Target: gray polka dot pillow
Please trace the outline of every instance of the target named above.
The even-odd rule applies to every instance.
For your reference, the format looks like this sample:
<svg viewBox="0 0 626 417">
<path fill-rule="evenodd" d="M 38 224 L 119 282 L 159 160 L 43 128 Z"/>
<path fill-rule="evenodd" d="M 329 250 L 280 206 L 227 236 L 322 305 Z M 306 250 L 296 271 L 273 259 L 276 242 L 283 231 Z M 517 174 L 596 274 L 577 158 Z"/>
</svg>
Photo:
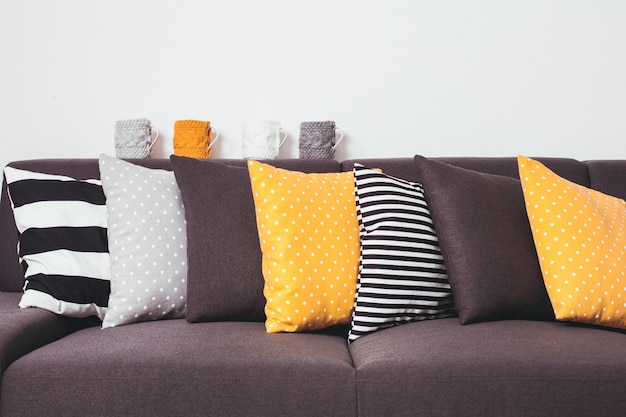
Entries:
<svg viewBox="0 0 626 417">
<path fill-rule="evenodd" d="M 106 197 L 109 249 L 111 264 L 111 292 L 107 311 L 101 327 L 106 328 L 138 322 L 170 318 L 184 318 L 186 305 L 187 256 L 185 212 L 173 172 L 142 167 L 107 155 L 101 155 L 99 161 L 102 186 Z"/>
</svg>

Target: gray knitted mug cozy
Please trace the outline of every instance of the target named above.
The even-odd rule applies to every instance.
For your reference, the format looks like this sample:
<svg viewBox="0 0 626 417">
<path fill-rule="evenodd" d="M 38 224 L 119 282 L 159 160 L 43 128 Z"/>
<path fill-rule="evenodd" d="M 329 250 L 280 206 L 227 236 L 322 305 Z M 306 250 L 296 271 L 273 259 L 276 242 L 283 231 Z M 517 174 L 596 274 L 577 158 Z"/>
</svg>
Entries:
<svg viewBox="0 0 626 417">
<path fill-rule="evenodd" d="M 115 123 L 115 150 L 117 158 L 138 159 L 146 159 L 150 157 L 151 149 L 153 143 L 151 122 L 145 118 L 138 119 L 120 120 Z"/>
<path fill-rule="evenodd" d="M 302 122 L 300 126 L 299 147 L 299 157 L 302 159 L 330 159 L 334 158 L 334 147 L 336 142 L 335 121 L 309 121 L 307 122 Z"/>
</svg>

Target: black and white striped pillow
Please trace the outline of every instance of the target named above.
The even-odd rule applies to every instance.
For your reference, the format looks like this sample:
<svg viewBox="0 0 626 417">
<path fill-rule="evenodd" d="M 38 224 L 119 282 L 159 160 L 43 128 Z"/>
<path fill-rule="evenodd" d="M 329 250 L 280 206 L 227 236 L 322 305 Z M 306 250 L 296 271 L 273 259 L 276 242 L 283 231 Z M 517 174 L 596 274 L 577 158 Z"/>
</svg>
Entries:
<svg viewBox="0 0 626 417">
<path fill-rule="evenodd" d="M 25 272 L 24 293 L 19 304 L 20 308 L 37 307 L 71 317 L 84 317 L 95 315 L 103 319 L 106 312 L 110 290 L 110 266 L 108 249 L 106 215 L 106 200 L 99 180 L 79 180 L 64 176 L 39 173 L 8 167 L 4 171 L 15 220 L 19 234 L 18 249 L 19 258 Z"/>
<path fill-rule="evenodd" d="M 420 320 L 451 317 L 456 315 L 451 291 L 437 238 L 421 185 L 390 176 L 355 163 L 354 170 L 356 199 L 361 238 L 361 253 L 355 305 L 348 341 L 352 342 L 369 333 L 393 326 Z"/>
</svg>

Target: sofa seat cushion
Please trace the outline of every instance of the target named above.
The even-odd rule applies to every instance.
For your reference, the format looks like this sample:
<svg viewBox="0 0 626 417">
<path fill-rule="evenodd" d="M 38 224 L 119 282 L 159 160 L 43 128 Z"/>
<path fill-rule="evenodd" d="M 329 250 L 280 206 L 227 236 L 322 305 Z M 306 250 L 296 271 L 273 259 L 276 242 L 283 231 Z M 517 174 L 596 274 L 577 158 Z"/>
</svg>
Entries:
<svg viewBox="0 0 626 417">
<path fill-rule="evenodd" d="M 623 383 L 626 379 L 626 356 L 617 353 L 626 350 L 626 334 L 622 331 L 562 322 L 520 321 L 498 321 L 461 325 L 457 319 L 441 319 L 408 324 L 376 332 L 351 344 L 350 349 L 357 372 L 359 407 L 359 416 L 499 416 L 621 416 L 626 406 Z"/>
<path fill-rule="evenodd" d="M 14 361 L 24 355 L 40 347 L 57 340 L 81 328 L 98 324 L 99 320 L 94 317 L 87 319 L 78 319 L 63 317 L 46 310 L 37 308 L 18 309 L 18 305 L 21 297 L 21 293 L 13 292 L 0 292 L 0 374 Z"/>
<path fill-rule="evenodd" d="M 238 416 L 263 415 L 282 416 L 356 416 L 356 392 L 355 375 L 345 338 L 345 331 L 335 333 L 268 334 L 261 322 L 219 322 L 191 323 L 180 319 L 139 323 L 106 329 L 94 328 L 82 330 L 23 357 L 7 370 L 2 386 L 2 415 L 38 416 L 42 415 L 173 416 L 219 415 Z M 24 403 L 24 392 L 36 393 L 36 401 Z"/>
</svg>

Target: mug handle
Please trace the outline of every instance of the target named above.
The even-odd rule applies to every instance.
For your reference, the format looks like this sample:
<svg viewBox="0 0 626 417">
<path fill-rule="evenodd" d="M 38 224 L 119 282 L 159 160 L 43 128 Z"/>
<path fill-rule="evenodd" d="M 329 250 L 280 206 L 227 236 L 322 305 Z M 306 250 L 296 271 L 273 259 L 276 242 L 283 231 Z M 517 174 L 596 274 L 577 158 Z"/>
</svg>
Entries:
<svg viewBox="0 0 626 417">
<path fill-rule="evenodd" d="M 279 131 L 285 134 L 282 140 L 280 141 L 279 148 L 283 146 L 286 141 L 288 136 L 287 132 L 285 132 L 283 128 L 280 128 Z"/>
<path fill-rule="evenodd" d="M 211 149 L 213 145 L 218 139 L 220 135 L 219 130 L 213 127 L 209 127 L 207 133 L 211 134 L 211 131 L 215 131 L 215 136 L 208 146 L 208 149 Z"/>
<path fill-rule="evenodd" d="M 339 128 L 335 128 L 335 131 L 339 131 L 340 135 L 339 139 L 336 141 L 332 148 L 334 150 L 338 145 L 340 143 L 344 136 L 343 130 Z"/>
<path fill-rule="evenodd" d="M 156 135 L 149 147 L 148 150 L 149 154 L 152 150 L 152 149 L 158 140 L 160 135 L 160 132 L 158 128 L 153 126 L 150 126 L 151 131 L 150 132 L 152 135 L 152 129 L 155 129 L 156 131 Z"/>
</svg>

